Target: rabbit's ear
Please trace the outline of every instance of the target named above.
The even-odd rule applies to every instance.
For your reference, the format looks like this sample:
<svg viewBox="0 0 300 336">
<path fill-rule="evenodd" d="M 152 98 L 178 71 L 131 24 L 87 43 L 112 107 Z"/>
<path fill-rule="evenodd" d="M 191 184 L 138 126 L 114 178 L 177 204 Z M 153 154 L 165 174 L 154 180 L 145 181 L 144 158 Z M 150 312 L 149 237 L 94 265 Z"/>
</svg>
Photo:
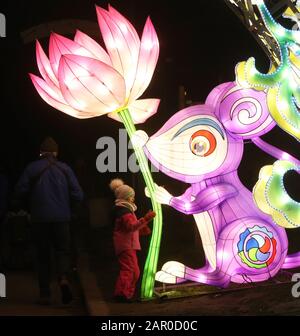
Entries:
<svg viewBox="0 0 300 336">
<path fill-rule="evenodd" d="M 210 108 L 214 111 L 216 111 L 218 108 L 222 99 L 222 98 L 226 92 L 227 92 L 233 87 L 234 83 L 232 82 L 227 82 L 225 83 L 219 84 L 219 85 L 213 88 L 213 89 L 206 98 L 205 105 L 210 106 Z"/>
<path fill-rule="evenodd" d="M 267 102 L 267 96 L 265 92 L 239 86 L 233 83 L 232 84 L 232 88 L 227 88 L 227 92 L 223 92 L 223 97 L 219 100 L 219 104 L 216 107 L 216 113 L 223 125 L 230 134 L 235 137 L 238 138 L 248 139 L 260 136 L 268 132 L 276 125 L 269 113 Z"/>
</svg>

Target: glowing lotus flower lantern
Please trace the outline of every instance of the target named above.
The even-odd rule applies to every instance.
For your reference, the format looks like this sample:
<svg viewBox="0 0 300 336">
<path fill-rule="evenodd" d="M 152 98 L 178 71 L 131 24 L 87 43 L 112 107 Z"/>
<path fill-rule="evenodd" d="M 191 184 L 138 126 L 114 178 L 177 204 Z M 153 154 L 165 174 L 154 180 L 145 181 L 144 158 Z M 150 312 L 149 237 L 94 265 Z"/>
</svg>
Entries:
<svg viewBox="0 0 300 336">
<path fill-rule="evenodd" d="M 130 137 L 135 133 L 135 124 L 143 123 L 151 116 L 156 113 L 159 103 L 158 99 L 137 99 L 144 93 L 152 78 L 159 54 L 159 42 L 150 18 L 146 21 L 141 41 L 133 25 L 111 6 L 106 10 L 96 6 L 99 25 L 106 48 L 102 48 L 97 42 L 82 32 L 77 31 L 73 41 L 55 33 L 51 34 L 49 46 L 49 59 L 37 40 L 36 47 L 36 55 L 38 67 L 43 78 L 30 74 L 33 83 L 40 96 L 51 106 L 74 117 L 82 119 L 95 117 L 107 114 L 111 118 L 123 122 Z M 154 183 L 143 150 L 133 144 L 135 153 L 140 165 L 147 187 L 151 194 L 152 206 L 157 215 L 154 221 L 153 232 L 148 257 L 146 262 L 142 284 L 142 297 L 147 298 L 151 297 L 153 293 L 154 277 L 157 265 L 161 235 L 162 223 L 161 206 L 154 200 Z"/>
</svg>

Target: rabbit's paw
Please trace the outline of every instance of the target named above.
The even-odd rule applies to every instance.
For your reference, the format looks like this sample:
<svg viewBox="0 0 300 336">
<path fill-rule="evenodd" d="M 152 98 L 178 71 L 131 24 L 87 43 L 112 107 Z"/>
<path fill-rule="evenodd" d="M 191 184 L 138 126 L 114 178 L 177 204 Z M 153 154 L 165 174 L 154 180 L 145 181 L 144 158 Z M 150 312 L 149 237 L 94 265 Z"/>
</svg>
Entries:
<svg viewBox="0 0 300 336">
<path fill-rule="evenodd" d="M 141 130 L 137 130 L 139 131 L 134 132 L 133 136 L 132 134 L 130 141 L 131 140 L 133 146 L 136 147 L 140 147 L 140 148 L 144 147 L 146 143 L 147 143 L 149 138 L 146 132 L 145 132 Z"/>
<path fill-rule="evenodd" d="M 169 205 L 172 197 L 174 197 L 163 187 L 159 186 L 155 184 L 154 195 L 155 199 L 158 203 L 163 204 Z M 145 191 L 145 195 L 148 197 L 150 197 L 150 192 L 146 186 Z"/>
<path fill-rule="evenodd" d="M 179 262 L 174 261 L 170 261 L 166 263 L 165 263 L 162 268 L 162 272 L 163 270 L 164 272 L 179 278 L 185 278 L 186 270 L 186 266 L 183 264 Z"/>
<path fill-rule="evenodd" d="M 186 281 L 185 279 L 181 279 L 174 276 L 163 271 L 160 271 L 156 273 L 155 279 L 156 281 L 168 284 L 175 284 L 180 283 Z"/>
</svg>

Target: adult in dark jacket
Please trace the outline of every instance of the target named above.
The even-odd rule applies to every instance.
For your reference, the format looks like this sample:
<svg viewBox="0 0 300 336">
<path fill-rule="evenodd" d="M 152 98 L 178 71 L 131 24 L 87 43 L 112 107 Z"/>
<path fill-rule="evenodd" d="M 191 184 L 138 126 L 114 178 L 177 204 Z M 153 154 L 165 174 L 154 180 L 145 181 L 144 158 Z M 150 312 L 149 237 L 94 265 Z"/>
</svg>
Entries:
<svg viewBox="0 0 300 336">
<path fill-rule="evenodd" d="M 117 281 L 116 282 L 114 295 L 117 300 L 123 302 L 130 302 L 134 296 L 136 288 L 136 284 L 140 275 L 140 271 L 136 252 L 141 249 L 139 237 L 141 235 L 148 235 L 152 232 L 147 225 L 155 216 L 155 212 L 150 211 L 143 217 L 138 220 L 134 213 L 137 208 L 134 202 L 135 196 L 134 189 L 124 183 L 121 179 L 115 179 L 110 182 L 110 187 L 114 192 L 116 200 L 115 199 L 114 217 L 115 223 L 113 235 L 114 247 L 118 260 L 120 269 Z"/>
<path fill-rule="evenodd" d="M 56 256 L 56 266 L 63 303 L 69 303 L 72 299 L 72 294 L 68 277 L 70 270 L 70 234 L 71 206 L 72 201 L 79 202 L 83 200 L 83 192 L 71 168 L 67 165 L 57 160 L 58 145 L 52 138 L 47 137 L 41 145 L 40 150 L 40 159 L 29 164 L 26 168 L 16 186 L 15 194 L 19 198 L 26 199 L 29 206 L 33 228 L 33 234 L 35 243 L 37 250 L 37 262 L 41 304 L 49 304 L 51 299 L 50 283 L 51 281 L 51 247 L 54 248 Z"/>
</svg>

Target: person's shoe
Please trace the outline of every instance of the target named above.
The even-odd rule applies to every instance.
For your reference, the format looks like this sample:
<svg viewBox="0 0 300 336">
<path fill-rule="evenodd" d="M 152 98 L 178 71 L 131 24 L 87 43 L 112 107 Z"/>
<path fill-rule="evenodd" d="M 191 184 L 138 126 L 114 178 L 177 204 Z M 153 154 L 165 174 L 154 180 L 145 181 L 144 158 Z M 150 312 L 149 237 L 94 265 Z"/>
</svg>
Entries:
<svg viewBox="0 0 300 336">
<path fill-rule="evenodd" d="M 119 295 L 118 295 L 114 297 L 114 300 L 119 303 L 131 303 L 138 302 L 133 298 L 127 298 L 123 296 Z"/>
<path fill-rule="evenodd" d="M 61 300 L 63 304 L 67 304 L 71 303 L 73 299 L 73 295 L 71 290 L 70 283 L 66 280 L 62 280 L 60 283 L 61 296 Z"/>
<path fill-rule="evenodd" d="M 42 296 L 37 300 L 37 304 L 45 306 L 51 305 L 51 298 L 48 296 Z"/>
</svg>

